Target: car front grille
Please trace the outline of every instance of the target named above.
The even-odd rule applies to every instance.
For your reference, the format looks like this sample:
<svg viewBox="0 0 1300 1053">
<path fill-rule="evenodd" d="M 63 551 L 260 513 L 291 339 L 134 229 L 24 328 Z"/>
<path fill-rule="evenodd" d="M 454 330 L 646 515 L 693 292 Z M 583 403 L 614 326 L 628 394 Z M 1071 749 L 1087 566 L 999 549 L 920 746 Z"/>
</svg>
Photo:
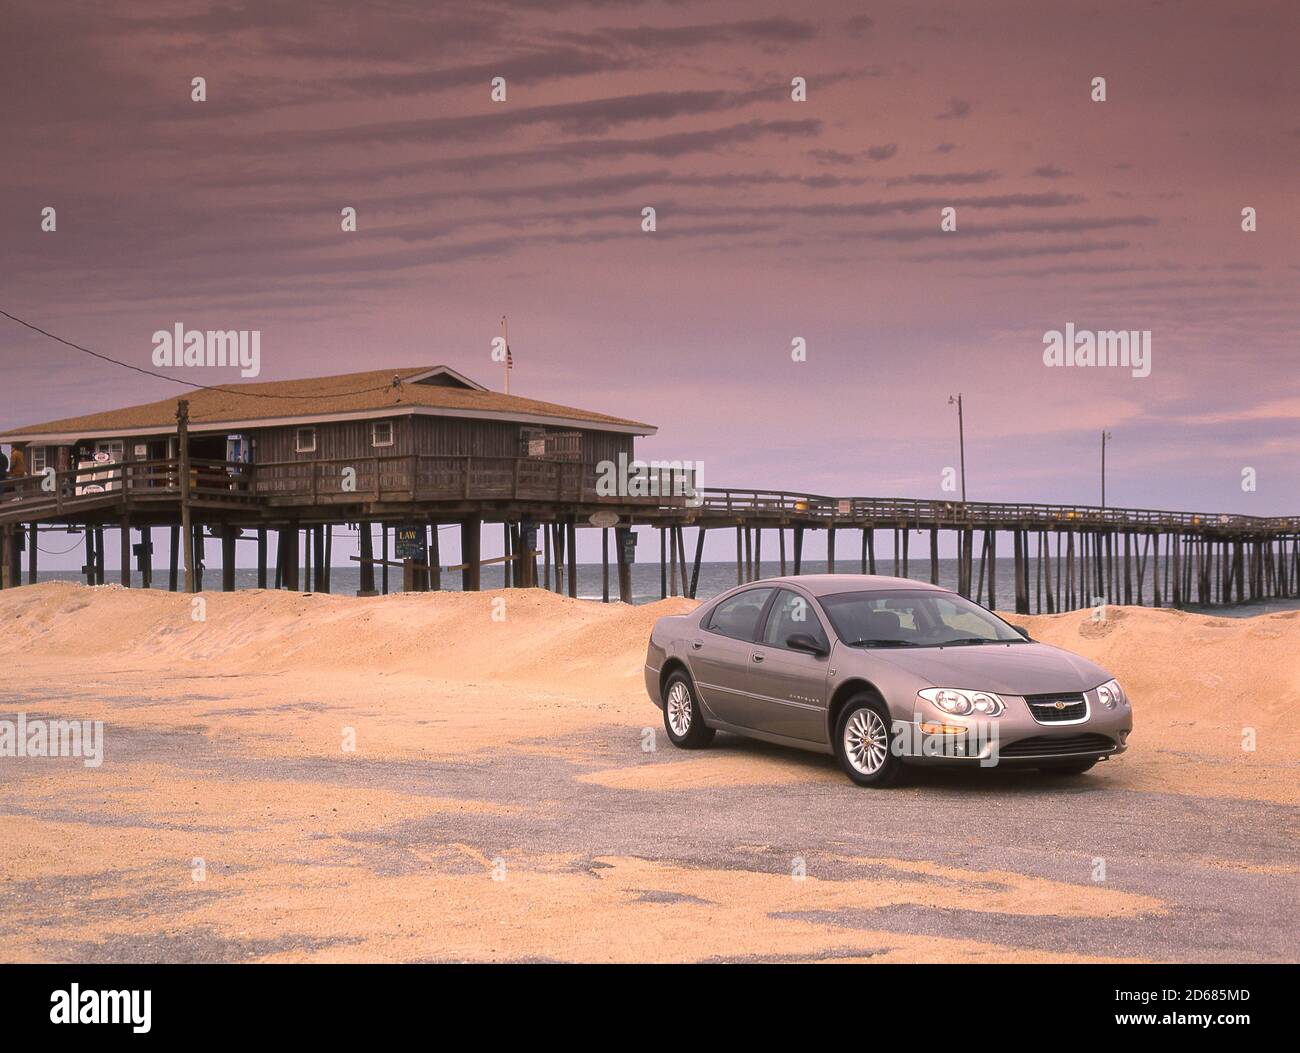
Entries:
<svg viewBox="0 0 1300 1053">
<path fill-rule="evenodd" d="M 1082 693 L 1066 693 L 1062 694 L 1044 694 L 1024 696 L 1034 718 L 1038 723 L 1059 723 L 1085 719 L 1087 715 L 1087 705 Z"/>
<path fill-rule="evenodd" d="M 1111 752 L 1117 747 L 1115 741 L 1105 736 L 1096 734 L 1037 736 L 1019 740 L 999 748 L 998 753 L 1001 758 L 1052 756 Z"/>
</svg>

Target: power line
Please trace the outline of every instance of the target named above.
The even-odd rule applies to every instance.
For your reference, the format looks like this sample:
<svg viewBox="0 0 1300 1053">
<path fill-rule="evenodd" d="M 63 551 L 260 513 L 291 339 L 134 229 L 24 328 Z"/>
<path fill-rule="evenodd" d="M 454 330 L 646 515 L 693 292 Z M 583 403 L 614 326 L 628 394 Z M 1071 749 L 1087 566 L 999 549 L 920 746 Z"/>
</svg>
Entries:
<svg viewBox="0 0 1300 1053">
<path fill-rule="evenodd" d="M 233 395 L 273 399 L 305 400 L 322 398 L 321 394 L 301 395 L 237 390 L 190 381 L 160 373 L 119 360 L 60 337 L 1 308 L 0 315 L 31 330 L 66 346 L 106 362 L 152 377 L 196 389 L 212 391 Z M 394 382 L 356 391 L 327 393 L 324 397 L 344 397 L 372 393 L 400 387 L 400 381 L 394 376 Z"/>
</svg>

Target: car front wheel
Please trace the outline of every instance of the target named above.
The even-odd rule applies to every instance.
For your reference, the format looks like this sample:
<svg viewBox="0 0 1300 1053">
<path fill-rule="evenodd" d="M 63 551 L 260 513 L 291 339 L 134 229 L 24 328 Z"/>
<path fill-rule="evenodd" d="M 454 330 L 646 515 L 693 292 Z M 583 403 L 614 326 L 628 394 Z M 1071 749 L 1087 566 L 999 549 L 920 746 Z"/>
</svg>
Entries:
<svg viewBox="0 0 1300 1053">
<path fill-rule="evenodd" d="M 904 764 L 891 748 L 893 737 L 891 730 L 892 721 L 887 708 L 881 700 L 868 694 L 850 700 L 839 715 L 834 742 L 836 755 L 842 768 L 851 780 L 860 786 L 883 787 L 896 784 L 903 775 Z"/>
<path fill-rule="evenodd" d="M 677 672 L 670 677 L 666 686 L 664 701 L 664 723 L 669 738 L 675 746 L 685 749 L 695 749 L 709 746 L 715 735 L 715 731 L 705 725 L 695 693 L 689 678 L 683 672 Z"/>
</svg>

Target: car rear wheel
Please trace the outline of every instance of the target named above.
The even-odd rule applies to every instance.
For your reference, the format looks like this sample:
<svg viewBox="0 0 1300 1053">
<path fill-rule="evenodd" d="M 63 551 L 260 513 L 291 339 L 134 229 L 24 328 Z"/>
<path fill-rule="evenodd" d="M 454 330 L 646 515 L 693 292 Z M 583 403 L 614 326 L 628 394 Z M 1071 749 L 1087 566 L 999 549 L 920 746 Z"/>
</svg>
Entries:
<svg viewBox="0 0 1300 1053">
<path fill-rule="evenodd" d="M 664 723 L 669 739 L 675 746 L 685 749 L 696 749 L 708 746 L 714 738 L 715 730 L 705 725 L 693 686 L 685 673 L 677 672 L 670 677 L 666 686 L 664 700 Z"/>
<path fill-rule="evenodd" d="M 1085 760 L 1056 762 L 1040 765 L 1039 770 L 1042 774 L 1059 775 L 1078 775 L 1089 771 L 1097 762 L 1097 757 Z"/>
<path fill-rule="evenodd" d="M 851 780 L 860 786 L 881 787 L 897 784 L 903 774 L 904 764 L 892 749 L 893 735 L 891 729 L 892 721 L 887 708 L 882 701 L 870 694 L 852 698 L 844 707 L 837 720 L 834 747 L 840 765 Z"/>
</svg>

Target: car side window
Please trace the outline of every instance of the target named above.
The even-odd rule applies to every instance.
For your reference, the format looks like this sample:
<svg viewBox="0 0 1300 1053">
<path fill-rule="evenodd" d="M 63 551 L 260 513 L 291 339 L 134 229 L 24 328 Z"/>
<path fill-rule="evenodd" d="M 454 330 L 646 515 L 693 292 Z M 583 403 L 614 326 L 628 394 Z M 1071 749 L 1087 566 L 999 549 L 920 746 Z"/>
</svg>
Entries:
<svg viewBox="0 0 1300 1053">
<path fill-rule="evenodd" d="M 818 617 L 805 597 L 791 591 L 782 589 L 778 594 L 768 616 L 763 638 L 763 644 L 785 648 L 788 637 L 795 634 L 806 634 L 812 636 L 829 652 L 829 643 Z"/>
<path fill-rule="evenodd" d="M 738 640 L 753 641 L 756 636 L 760 618 L 767 602 L 774 590 L 767 588 L 746 590 L 721 603 L 712 611 L 706 629 Z"/>
</svg>

